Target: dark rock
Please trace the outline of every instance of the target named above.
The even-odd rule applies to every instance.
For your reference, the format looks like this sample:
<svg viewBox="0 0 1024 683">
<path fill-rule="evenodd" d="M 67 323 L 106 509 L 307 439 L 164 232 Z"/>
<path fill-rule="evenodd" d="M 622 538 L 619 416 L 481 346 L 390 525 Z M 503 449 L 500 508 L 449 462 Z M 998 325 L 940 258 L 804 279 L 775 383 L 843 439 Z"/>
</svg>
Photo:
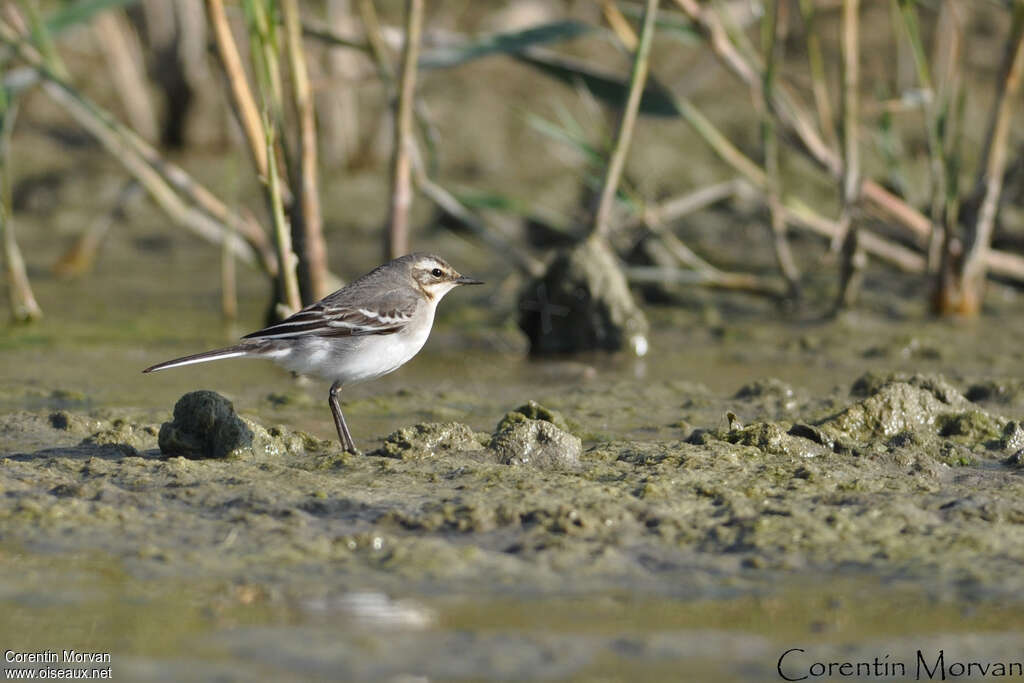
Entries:
<svg viewBox="0 0 1024 683">
<path fill-rule="evenodd" d="M 58 411 L 53 413 L 49 416 L 49 420 L 52 427 L 61 430 L 68 430 L 70 425 L 68 413 L 65 411 Z"/>
<path fill-rule="evenodd" d="M 163 423 L 159 432 L 158 441 L 161 452 L 168 457 L 179 456 L 191 459 L 220 459 L 241 455 L 240 451 L 252 448 L 254 440 L 253 431 L 235 412 L 231 402 L 217 393 L 209 391 L 196 391 L 183 395 L 175 405 L 173 421 Z"/>
<path fill-rule="evenodd" d="M 628 349 L 639 355 L 646 353 L 648 326 L 645 316 L 635 303 L 615 255 L 603 241 L 590 238 L 570 250 L 558 253 L 544 275 L 530 283 L 521 295 L 519 325 L 529 339 L 531 352 L 539 354 L 570 353 L 591 350 L 617 351 Z"/>
</svg>

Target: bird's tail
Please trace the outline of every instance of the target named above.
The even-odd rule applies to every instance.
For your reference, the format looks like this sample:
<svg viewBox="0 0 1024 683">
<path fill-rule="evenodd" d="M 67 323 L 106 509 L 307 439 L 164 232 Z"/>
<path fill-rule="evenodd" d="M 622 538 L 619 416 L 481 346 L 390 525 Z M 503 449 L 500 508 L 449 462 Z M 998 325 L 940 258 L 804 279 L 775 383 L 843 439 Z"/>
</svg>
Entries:
<svg viewBox="0 0 1024 683">
<path fill-rule="evenodd" d="M 143 374 L 171 368 L 221 359 L 251 355 L 253 349 L 251 345 L 240 344 L 234 346 L 203 352 L 182 357 L 156 364 L 143 370 Z"/>
</svg>

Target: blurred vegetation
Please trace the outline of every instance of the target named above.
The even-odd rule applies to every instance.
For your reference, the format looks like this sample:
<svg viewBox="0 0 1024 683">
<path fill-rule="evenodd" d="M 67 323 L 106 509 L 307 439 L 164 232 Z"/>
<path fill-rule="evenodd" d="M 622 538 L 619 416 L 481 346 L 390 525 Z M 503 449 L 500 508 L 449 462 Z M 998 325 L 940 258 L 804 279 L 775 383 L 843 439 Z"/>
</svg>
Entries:
<svg viewBox="0 0 1024 683">
<path fill-rule="evenodd" d="M 0 226 L 12 317 L 23 322 L 40 316 L 16 237 L 18 171 L 9 161 L 23 130 L 44 127 L 56 139 L 80 129 L 123 166 L 126 180 L 107 217 L 88 226 L 55 267 L 69 277 L 88 271 L 111 223 L 143 192 L 175 225 L 222 249 L 224 315 L 234 315 L 234 262 L 258 268 L 275 284 L 271 315 L 282 315 L 323 296 L 340 282 L 329 270 L 321 199 L 326 185 L 372 171 L 391 196 L 379 248 L 388 258 L 416 247 L 418 230 L 409 217 L 414 200 L 434 205 L 439 223 L 484 245 L 522 275 L 524 311 L 535 309 L 538 287 L 553 297 L 557 289 L 545 278 L 582 244 L 600 240 L 616 257 L 601 263 L 613 281 L 590 282 L 584 319 L 597 307 L 633 306 L 600 301 L 606 288 L 632 295 L 616 280 L 663 292 L 685 284 L 766 296 L 788 307 L 818 305 L 823 314 L 855 305 L 868 261 L 913 274 L 936 314 L 978 315 L 988 281 L 1024 285 L 1024 128 L 1021 124 L 1020 79 L 1024 64 L 1024 0 L 512 0 L 484 3 L 450 0 L 238 0 L 21 0 L 0 4 L 0 43 L 4 77 L 0 100 Z M 189 156 L 210 149 L 243 159 L 262 187 L 262 200 L 239 204 L 198 180 Z M 687 242 L 685 225 L 711 206 L 764 225 L 723 237 L 733 251 L 727 260 Z M 497 173 L 490 150 L 456 147 L 445 133 L 464 126 L 492 134 L 503 165 L 515 165 L 521 184 Z M 553 207 L 536 159 L 554 154 L 577 187 Z M 461 112 L 468 88 L 491 100 L 493 112 Z M 513 63 L 514 86 L 495 77 L 489 62 Z M 580 305 L 570 289 L 543 305 L 560 310 Z M 522 327 L 556 334 L 549 314 L 540 326 L 525 312 Z M 510 111 L 530 137 L 502 133 Z M 608 315 L 606 323 L 643 325 L 630 313 Z M 832 270 L 831 289 L 805 273 Z M 770 252 L 775 267 L 765 269 L 750 254 Z"/>
</svg>

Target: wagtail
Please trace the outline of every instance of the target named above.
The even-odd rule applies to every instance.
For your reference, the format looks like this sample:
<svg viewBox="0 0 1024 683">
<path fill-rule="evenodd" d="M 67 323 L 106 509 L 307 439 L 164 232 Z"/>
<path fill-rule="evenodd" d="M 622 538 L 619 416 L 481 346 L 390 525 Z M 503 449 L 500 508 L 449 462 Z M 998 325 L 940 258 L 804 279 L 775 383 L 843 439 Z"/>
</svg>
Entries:
<svg viewBox="0 0 1024 683">
<path fill-rule="evenodd" d="M 267 358 L 293 372 L 317 376 L 330 380 L 329 402 L 342 448 L 351 453 L 358 452 L 340 408 L 339 397 L 343 386 L 377 378 L 398 369 L 418 353 L 430 334 L 436 308 L 442 297 L 457 286 L 483 284 L 480 280 L 463 276 L 442 259 L 433 255 L 412 253 L 380 266 L 319 301 L 306 307 L 284 320 L 247 335 L 236 345 L 170 360 L 145 369 L 145 373 L 191 364 L 236 357 Z"/>
</svg>

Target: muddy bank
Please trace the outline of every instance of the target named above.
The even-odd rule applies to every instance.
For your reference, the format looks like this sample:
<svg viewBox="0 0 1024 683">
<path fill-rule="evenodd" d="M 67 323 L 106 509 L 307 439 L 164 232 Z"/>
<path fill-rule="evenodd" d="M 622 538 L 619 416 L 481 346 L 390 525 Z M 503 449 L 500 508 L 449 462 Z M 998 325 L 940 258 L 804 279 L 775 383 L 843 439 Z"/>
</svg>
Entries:
<svg viewBox="0 0 1024 683">
<path fill-rule="evenodd" d="M 1024 582 L 1018 570 L 1024 558 L 1024 427 L 995 409 L 969 400 L 961 387 L 937 375 L 864 375 L 841 402 L 804 403 L 790 418 L 744 423 L 734 413 L 756 414 L 799 393 L 778 380 L 751 383 L 732 396 L 676 395 L 699 406 L 704 422 L 679 424 L 679 439 L 601 441 L 586 433 L 588 417 L 559 413 L 534 403 L 496 417 L 490 434 L 458 423 L 425 423 L 400 429 L 364 456 L 342 454 L 336 444 L 280 427 L 250 423 L 264 447 L 199 461 L 159 451 L 160 425 L 90 417 L 72 410 L 7 415 L 1 428 L 6 439 L 73 444 L 28 452 L 9 452 L 0 462 L 4 543 L 29 550 L 102 552 L 121 559 L 131 571 L 143 576 L 237 577 L 278 590 L 300 593 L 343 585 L 379 589 L 499 590 L 502 585 L 531 593 L 623 589 L 699 595 L 727 588 L 755 588 L 782 575 L 839 571 L 918 580 L 934 590 L 1020 596 Z M 653 393 L 671 394 L 675 385 L 654 383 Z"/>
</svg>

